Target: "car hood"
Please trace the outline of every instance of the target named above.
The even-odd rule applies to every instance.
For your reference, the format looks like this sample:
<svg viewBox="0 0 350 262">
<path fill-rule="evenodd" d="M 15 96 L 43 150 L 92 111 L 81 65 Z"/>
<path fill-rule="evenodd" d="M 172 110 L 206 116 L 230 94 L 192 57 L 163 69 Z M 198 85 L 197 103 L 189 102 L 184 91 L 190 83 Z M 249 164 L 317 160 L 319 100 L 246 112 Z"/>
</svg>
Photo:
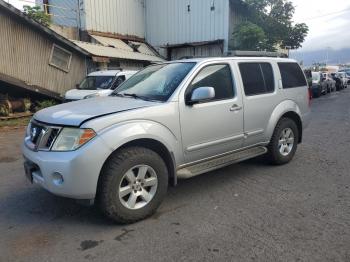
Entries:
<svg viewBox="0 0 350 262">
<path fill-rule="evenodd" d="M 142 108 L 157 105 L 158 103 L 131 98 L 121 97 L 98 97 L 94 98 L 81 100 L 74 102 L 66 103 L 44 109 L 38 112 L 34 115 L 34 119 L 38 121 L 55 125 L 76 126 L 80 126 L 84 122 L 97 117 Z"/>
<path fill-rule="evenodd" d="M 98 93 L 99 94 L 102 96 L 106 96 L 113 92 L 113 90 L 109 89 L 105 89 L 87 90 L 74 89 L 67 91 L 65 95 L 65 99 L 73 100 L 77 100 L 84 99 L 86 96 L 96 94 Z"/>
</svg>

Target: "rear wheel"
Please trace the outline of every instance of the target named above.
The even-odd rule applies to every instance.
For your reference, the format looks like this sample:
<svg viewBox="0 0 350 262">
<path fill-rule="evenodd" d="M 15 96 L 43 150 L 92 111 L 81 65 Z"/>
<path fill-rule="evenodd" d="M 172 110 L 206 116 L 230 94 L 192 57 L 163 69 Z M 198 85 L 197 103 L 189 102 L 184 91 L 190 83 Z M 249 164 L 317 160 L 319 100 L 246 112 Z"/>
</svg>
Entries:
<svg viewBox="0 0 350 262">
<path fill-rule="evenodd" d="M 98 202 L 101 209 L 106 215 L 115 221 L 121 223 L 132 223 L 145 218 L 153 214 L 161 203 L 167 191 L 168 181 L 168 173 L 166 165 L 161 157 L 153 151 L 145 148 L 137 147 L 129 147 L 122 150 L 111 156 L 103 169 L 99 183 Z"/>
<path fill-rule="evenodd" d="M 269 145 L 268 146 L 268 158 L 272 164 L 280 165 L 285 164 L 291 161 L 294 156 L 296 151 L 299 138 L 299 134 L 298 129 L 296 123 L 292 119 L 288 118 L 282 118 L 278 123 L 275 129 Z"/>
</svg>

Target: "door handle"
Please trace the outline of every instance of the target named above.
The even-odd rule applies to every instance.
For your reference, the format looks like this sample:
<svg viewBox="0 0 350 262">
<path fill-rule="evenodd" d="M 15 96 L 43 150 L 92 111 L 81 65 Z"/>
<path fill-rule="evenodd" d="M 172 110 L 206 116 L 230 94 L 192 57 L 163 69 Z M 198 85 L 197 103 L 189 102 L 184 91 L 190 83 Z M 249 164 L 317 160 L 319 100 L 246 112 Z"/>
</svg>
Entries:
<svg viewBox="0 0 350 262">
<path fill-rule="evenodd" d="M 230 109 L 231 112 L 238 111 L 242 110 L 242 106 L 236 105 L 238 104 L 236 104 L 232 105 L 232 107 Z"/>
</svg>

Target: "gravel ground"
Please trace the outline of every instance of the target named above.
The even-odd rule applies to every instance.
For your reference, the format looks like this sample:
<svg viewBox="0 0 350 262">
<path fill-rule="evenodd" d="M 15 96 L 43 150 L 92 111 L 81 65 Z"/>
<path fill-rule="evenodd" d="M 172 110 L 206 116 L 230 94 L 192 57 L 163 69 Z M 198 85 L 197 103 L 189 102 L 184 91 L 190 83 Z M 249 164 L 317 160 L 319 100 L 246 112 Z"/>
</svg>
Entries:
<svg viewBox="0 0 350 262">
<path fill-rule="evenodd" d="M 22 164 L 22 158 L 19 147 L 23 137 L 23 130 L 0 130 L 0 261 L 178 261 L 350 261 L 350 88 L 312 101 L 313 121 L 304 134 L 304 143 L 299 146 L 296 156 L 290 164 L 278 167 L 266 165 L 259 159 L 252 160 L 180 182 L 178 186 L 170 189 L 166 199 L 153 217 L 135 224 L 126 226 L 116 225 L 106 220 L 94 207 L 83 207 L 70 200 L 53 196 L 37 186 L 30 185 L 25 179 Z"/>
</svg>

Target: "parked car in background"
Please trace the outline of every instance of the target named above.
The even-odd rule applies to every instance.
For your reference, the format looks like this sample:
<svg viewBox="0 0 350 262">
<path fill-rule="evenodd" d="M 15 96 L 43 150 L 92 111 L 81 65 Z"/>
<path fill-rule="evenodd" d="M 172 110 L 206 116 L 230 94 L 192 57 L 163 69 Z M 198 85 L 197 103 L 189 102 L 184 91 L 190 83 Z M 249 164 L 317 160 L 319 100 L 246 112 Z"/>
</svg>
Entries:
<svg viewBox="0 0 350 262">
<path fill-rule="evenodd" d="M 322 74 L 322 81 L 325 81 L 327 85 L 327 93 L 328 93 L 332 92 L 336 90 L 336 82 L 333 78 L 330 73 L 324 72 Z"/>
<path fill-rule="evenodd" d="M 322 95 L 327 93 L 327 85 L 326 81 L 323 80 L 323 77 L 321 72 L 312 72 L 312 86 L 311 88 L 313 97 L 318 97 Z"/>
<path fill-rule="evenodd" d="M 350 77 L 347 77 L 349 76 L 345 73 L 347 72 L 339 72 L 337 73 L 341 80 L 344 88 L 348 88 L 347 87 L 350 83 Z"/>
<path fill-rule="evenodd" d="M 350 80 L 350 68 L 345 68 L 347 69 L 341 69 L 337 72 L 341 73 L 339 72 L 343 73 L 346 73 L 347 78 L 349 78 Z"/>
<path fill-rule="evenodd" d="M 296 153 L 298 144 L 302 142 L 303 130 L 310 121 L 310 96 L 305 76 L 296 60 L 281 58 L 255 57 L 232 57 L 181 60 L 152 65 L 140 71 L 119 87 L 110 96 L 83 100 L 74 103 L 55 106 L 37 112 L 29 124 L 22 148 L 25 159 L 25 172 L 28 179 L 55 194 L 76 199 L 95 200 L 102 211 L 113 220 L 123 223 L 131 223 L 149 216 L 154 213 L 165 197 L 169 184 L 176 185 L 178 179 L 192 177 L 266 153 L 270 163 L 281 165 L 290 162 Z"/>
<path fill-rule="evenodd" d="M 103 96 L 107 96 L 111 94 L 118 86 L 137 72 L 138 71 L 132 71 L 110 70 L 104 71 L 99 71 L 91 73 L 85 78 L 83 80 L 79 85 L 77 85 L 75 89 L 70 90 L 66 92 L 65 97 L 65 101 L 69 102 L 89 98 Z"/>
<path fill-rule="evenodd" d="M 338 75 L 337 73 L 331 73 L 331 75 L 334 81 L 336 81 L 336 91 L 339 91 L 345 87 L 343 87 L 343 83 L 342 81 Z"/>
</svg>

